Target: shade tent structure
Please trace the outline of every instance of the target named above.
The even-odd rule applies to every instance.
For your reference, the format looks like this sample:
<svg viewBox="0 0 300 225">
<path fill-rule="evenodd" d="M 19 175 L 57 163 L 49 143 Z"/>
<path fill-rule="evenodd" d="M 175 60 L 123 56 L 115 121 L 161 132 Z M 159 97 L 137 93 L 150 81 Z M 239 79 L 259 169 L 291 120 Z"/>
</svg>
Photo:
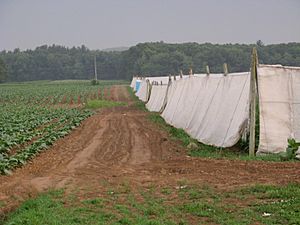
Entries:
<svg viewBox="0 0 300 225">
<path fill-rule="evenodd" d="M 136 82 L 138 78 L 137 77 L 133 77 L 132 81 L 131 82 L 130 87 L 133 88 L 136 86 Z"/>
<path fill-rule="evenodd" d="M 169 76 L 160 76 L 156 77 L 146 77 L 146 79 L 148 79 L 150 83 L 151 85 L 153 81 L 157 82 L 158 84 L 162 84 L 167 85 L 169 81 Z"/>
<path fill-rule="evenodd" d="M 147 102 L 146 106 L 149 111 L 162 112 L 162 117 L 170 124 L 178 128 L 182 128 L 194 138 L 204 143 L 224 147 L 228 147 L 236 144 L 247 127 L 249 118 L 249 94 L 250 72 L 244 73 L 236 73 L 225 76 L 222 74 L 211 74 L 208 76 L 204 74 L 186 75 L 181 78 L 179 76 L 169 82 L 169 77 L 148 77 L 142 80 L 140 89 L 136 94 L 142 101 Z M 153 85 L 150 90 L 150 83 L 154 81 L 160 82 L 164 85 Z M 149 98 L 148 93 L 151 93 Z M 168 79 L 168 86 L 166 84 Z"/>
<path fill-rule="evenodd" d="M 300 140 L 300 67 L 292 67 L 277 65 L 266 65 L 258 64 L 256 49 L 254 47 L 252 57 L 252 63 L 250 72 L 236 73 L 228 73 L 227 66 L 223 74 L 197 74 L 174 78 L 167 82 L 168 77 L 150 77 L 142 80 L 140 89 L 136 94 L 140 99 L 147 103 L 146 106 L 149 111 L 160 112 L 165 121 L 176 128 L 182 128 L 192 137 L 203 143 L 220 147 L 229 147 L 235 145 L 242 137 L 246 137 L 249 141 L 249 155 L 255 155 L 255 146 L 258 146 L 257 153 L 261 154 L 285 152 L 288 145 L 288 139 L 292 138 L 299 142 Z M 162 85 L 151 85 L 152 81 L 164 84 Z M 256 143 L 256 138 L 259 134 L 259 143 Z M 259 131 L 255 128 L 259 125 Z M 300 157 L 300 149 L 298 153 Z"/>
<path fill-rule="evenodd" d="M 166 122 L 178 128 L 184 129 L 187 133 L 201 142 L 206 144 L 224 147 L 232 146 L 238 142 L 241 136 L 246 129 L 248 124 L 249 114 L 249 95 L 250 73 L 246 72 L 247 73 L 229 74 L 225 76 L 218 74 L 213 74 L 212 76 L 202 75 L 201 74 L 173 82 L 170 86 L 168 94 L 168 101 L 162 115 Z"/>
<path fill-rule="evenodd" d="M 260 119 L 260 133 L 258 153 L 277 153 L 285 151 L 288 144 L 286 139 L 293 138 L 299 141 L 300 139 L 300 67 L 289 67 L 278 65 L 258 65 L 257 70 L 258 80 L 258 84 Z"/>
<path fill-rule="evenodd" d="M 147 102 L 146 107 L 149 111 L 156 112 L 162 112 L 167 102 L 167 95 L 169 88 L 170 84 L 174 81 L 187 78 L 190 76 L 188 75 L 181 75 L 183 76 L 176 75 L 178 76 L 158 77 L 148 77 L 147 80 L 148 78 L 151 84 L 154 81 L 158 83 L 158 85 L 152 85 L 151 88 L 151 94 L 148 103 Z"/>
<path fill-rule="evenodd" d="M 167 75 L 165 76 L 157 76 L 145 77 L 150 81 L 151 85 L 153 81 L 158 82 L 158 84 L 160 84 L 167 85 L 169 82 L 169 80 L 174 81 L 174 80 L 178 80 L 180 79 L 189 77 L 189 75 L 181 75 L 183 76 L 177 75 Z"/>
<path fill-rule="evenodd" d="M 154 93 L 153 98 L 155 96 L 156 101 L 152 98 L 151 100 L 150 94 L 154 85 L 150 85 L 157 82 L 157 85 L 167 85 L 169 84 L 169 80 L 175 80 L 180 79 L 179 75 L 175 76 L 168 76 L 148 77 L 144 77 L 141 79 L 135 79 L 136 87 L 134 90 L 136 91 L 136 96 L 141 100 L 144 102 L 148 102 L 149 99 L 150 103 L 150 108 L 153 108 L 154 111 L 158 110 L 159 106 L 158 107 L 159 104 L 163 105 L 163 103 L 165 96 L 161 96 L 162 94 L 165 95 L 167 94 L 163 92 L 164 88 L 154 88 L 152 93 Z M 187 78 L 188 76 L 189 75 L 185 75 L 181 77 L 183 78 Z M 154 106 L 152 106 L 154 102 L 156 102 L 155 105 L 156 105 L 154 110 Z M 160 90 L 158 94 L 156 94 L 156 90 L 157 91 Z M 160 98 L 161 102 L 158 102 Z"/>
<path fill-rule="evenodd" d="M 134 91 L 137 91 L 135 92 L 139 91 L 142 80 L 137 79 L 135 82 Z"/>
<path fill-rule="evenodd" d="M 168 90 L 168 85 L 152 85 L 150 98 L 146 105 L 146 107 L 149 111 L 154 112 L 161 112 L 163 109 L 165 105 L 167 92 Z"/>
<path fill-rule="evenodd" d="M 140 84 L 138 89 L 136 93 L 136 95 L 141 101 L 146 102 L 148 101 L 150 94 L 150 87 L 149 80 L 144 79 L 140 81 Z"/>
</svg>

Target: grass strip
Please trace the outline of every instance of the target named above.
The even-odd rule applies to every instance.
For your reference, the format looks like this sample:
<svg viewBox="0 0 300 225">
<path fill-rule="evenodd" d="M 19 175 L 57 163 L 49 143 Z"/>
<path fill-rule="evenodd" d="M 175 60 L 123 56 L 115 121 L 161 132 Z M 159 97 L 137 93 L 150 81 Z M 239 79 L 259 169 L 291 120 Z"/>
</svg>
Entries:
<svg viewBox="0 0 300 225">
<path fill-rule="evenodd" d="M 123 106 L 127 104 L 123 102 L 119 102 L 104 100 L 100 100 L 94 99 L 96 100 L 88 100 L 85 106 L 88 109 L 95 109 L 106 108 L 118 106 Z"/>
<path fill-rule="evenodd" d="M 91 197 L 91 194 L 85 193 L 89 197 L 84 199 L 75 193 L 70 193 L 66 194 L 63 190 L 52 191 L 42 194 L 36 198 L 25 201 L 18 209 L 0 220 L 1 224 L 9 225 L 16 224 L 38 224 L 58 225 L 62 224 L 67 225 L 78 224 L 150 224 L 158 225 L 167 224 L 222 224 L 226 225 L 243 224 L 300 224 L 300 184 L 290 184 L 282 186 L 259 185 L 222 192 L 207 186 L 199 186 L 186 183 L 183 188 L 154 186 L 147 189 L 126 188 L 126 192 L 124 192 L 123 187 L 107 187 L 107 191 L 100 197 Z"/>
</svg>

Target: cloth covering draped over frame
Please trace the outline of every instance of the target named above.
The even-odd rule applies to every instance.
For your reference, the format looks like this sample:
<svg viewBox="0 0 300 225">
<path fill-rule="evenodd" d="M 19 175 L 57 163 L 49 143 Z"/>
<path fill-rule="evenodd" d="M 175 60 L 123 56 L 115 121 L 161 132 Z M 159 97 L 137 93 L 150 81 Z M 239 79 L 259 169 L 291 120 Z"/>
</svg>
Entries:
<svg viewBox="0 0 300 225">
<path fill-rule="evenodd" d="M 285 151 L 288 143 L 287 138 L 293 138 L 299 141 L 300 139 L 300 67 L 286 67 L 278 65 L 259 65 L 257 69 L 258 81 L 259 102 L 260 120 L 260 135 L 258 153 L 277 153 Z"/>
<path fill-rule="evenodd" d="M 185 79 L 178 80 L 172 83 L 168 92 L 168 101 L 165 109 L 162 115 L 166 122 L 178 128 L 182 128 L 192 137 L 203 143 L 223 147 L 227 147 L 232 146 L 238 142 L 248 125 L 249 113 L 249 99 L 250 77 L 250 72 L 244 73 L 235 73 L 224 76 L 222 74 L 200 75 L 195 75 Z"/>
</svg>

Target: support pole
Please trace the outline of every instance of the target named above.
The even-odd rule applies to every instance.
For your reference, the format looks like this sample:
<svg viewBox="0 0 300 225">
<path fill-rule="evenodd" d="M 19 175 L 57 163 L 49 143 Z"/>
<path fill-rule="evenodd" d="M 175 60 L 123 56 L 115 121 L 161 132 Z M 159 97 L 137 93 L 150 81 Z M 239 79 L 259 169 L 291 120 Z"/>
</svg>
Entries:
<svg viewBox="0 0 300 225">
<path fill-rule="evenodd" d="M 96 58 L 96 54 L 94 57 L 94 74 L 95 78 L 94 78 L 97 82 L 97 71 Z"/>
<path fill-rule="evenodd" d="M 206 73 L 208 77 L 210 73 L 210 71 L 209 66 L 207 64 L 206 67 Z"/>
<path fill-rule="evenodd" d="M 183 73 L 181 69 L 180 71 L 180 79 L 184 78 L 183 77 Z"/>
<path fill-rule="evenodd" d="M 146 81 L 147 85 L 147 89 L 146 102 L 150 101 L 149 100 L 151 91 L 152 87 L 152 86 L 149 80 L 147 78 Z"/>
<path fill-rule="evenodd" d="M 228 74 L 228 68 L 227 63 L 225 63 L 223 64 L 224 76 L 227 76 Z"/>
<path fill-rule="evenodd" d="M 256 48 L 254 46 L 252 53 L 251 73 L 250 86 L 250 128 L 249 147 L 249 156 L 255 156 L 255 133 L 256 115 L 257 93 L 257 85 L 256 87 L 257 81 L 257 67 L 258 63 L 257 54 Z"/>
<path fill-rule="evenodd" d="M 193 75 L 193 71 L 191 67 L 190 69 L 189 74 L 191 77 Z"/>
</svg>

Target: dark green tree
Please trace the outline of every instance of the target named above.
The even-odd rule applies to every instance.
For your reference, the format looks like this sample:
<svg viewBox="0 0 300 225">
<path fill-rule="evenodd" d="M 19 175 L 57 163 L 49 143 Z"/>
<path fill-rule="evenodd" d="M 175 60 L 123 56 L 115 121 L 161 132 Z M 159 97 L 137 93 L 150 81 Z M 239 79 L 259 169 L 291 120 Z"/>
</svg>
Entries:
<svg viewBox="0 0 300 225">
<path fill-rule="evenodd" d="M 0 83 L 4 82 L 6 79 L 7 73 L 7 69 L 5 64 L 1 58 L 0 60 Z"/>
<path fill-rule="evenodd" d="M 97 65 L 98 77 L 101 79 L 130 79 L 134 75 L 159 75 L 178 74 L 181 69 L 186 75 L 191 67 L 195 73 L 204 73 L 206 65 L 209 65 L 211 73 L 221 73 L 223 70 L 222 66 L 225 61 L 228 64 L 229 72 L 236 72 L 249 71 L 251 60 L 251 51 L 253 47 L 257 47 L 259 63 L 270 64 L 279 64 L 293 66 L 300 66 L 300 43 L 277 44 L 271 45 L 264 45 L 261 40 L 256 43 L 248 45 L 244 44 L 214 44 L 208 43 L 200 44 L 196 43 L 168 44 L 163 42 L 147 43 L 141 43 L 134 46 L 125 51 L 119 52 L 113 51 L 109 52 L 96 50 L 90 50 L 85 46 L 68 48 L 63 46 L 55 45 L 48 46 L 44 45 L 40 46 L 33 50 L 22 51 L 18 48 L 13 51 L 4 51 L 0 52 L 0 56 L 6 65 L 4 69 L 6 76 L 6 81 L 54 80 L 71 79 L 93 79 L 94 69 L 93 61 L 96 54 L 97 58 Z"/>
</svg>

